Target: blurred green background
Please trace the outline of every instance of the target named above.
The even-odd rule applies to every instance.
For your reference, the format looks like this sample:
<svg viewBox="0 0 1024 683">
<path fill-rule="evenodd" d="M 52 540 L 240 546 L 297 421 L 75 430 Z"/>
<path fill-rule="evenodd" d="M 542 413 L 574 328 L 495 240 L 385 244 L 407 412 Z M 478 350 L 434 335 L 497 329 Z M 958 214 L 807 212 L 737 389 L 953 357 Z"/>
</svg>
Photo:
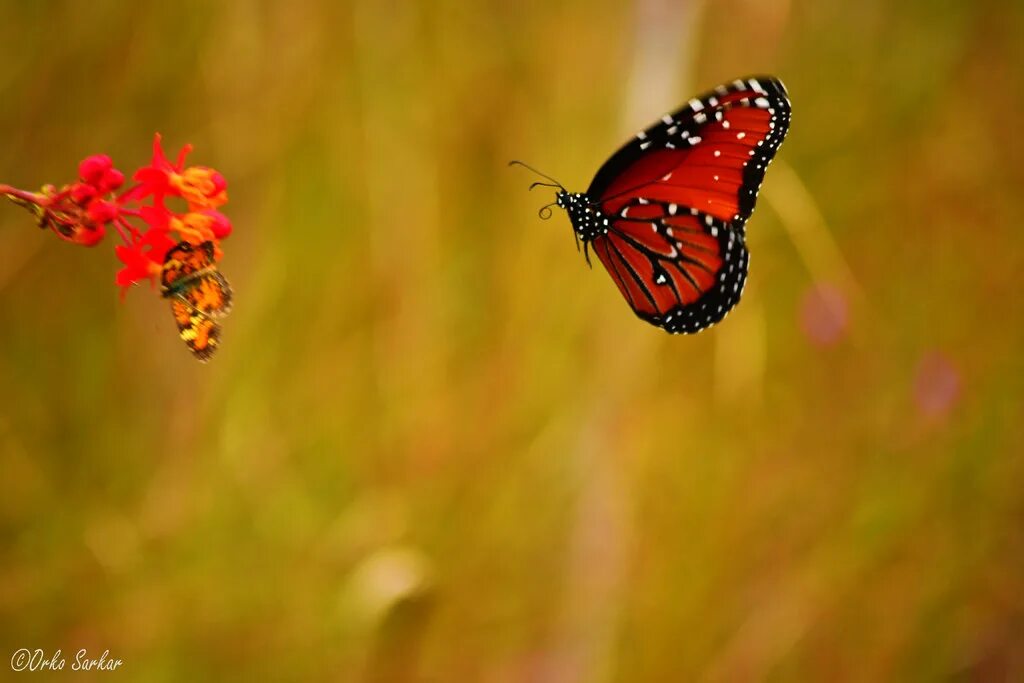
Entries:
<svg viewBox="0 0 1024 683">
<path fill-rule="evenodd" d="M 160 131 L 170 152 L 193 142 L 192 162 L 216 167 L 228 178 L 234 231 L 220 265 L 237 292 L 220 353 L 204 367 L 179 342 L 166 302 L 144 286 L 118 301 L 111 238 L 92 251 L 58 242 L 13 205 L 0 206 L 0 675 L 16 648 L 110 651 L 124 666 L 80 679 L 150 681 L 642 682 L 653 681 L 1024 681 L 1024 310 L 1019 293 L 1024 264 L 1024 134 L 1024 4 L 1009 0 L 618 2 L 381 1 L 329 2 L 0 2 L 0 181 L 27 188 L 70 181 L 82 156 L 105 151 L 126 173 L 148 161 L 152 133 Z M 671 337 L 635 319 L 601 267 L 586 269 L 563 213 L 545 224 L 535 214 L 551 193 L 526 191 L 531 176 L 505 163 L 522 158 L 581 192 L 601 163 L 633 132 L 718 82 L 761 71 L 782 77 L 793 99 L 793 126 L 747 230 L 753 265 L 743 301 L 724 323 L 697 337 Z"/>
</svg>

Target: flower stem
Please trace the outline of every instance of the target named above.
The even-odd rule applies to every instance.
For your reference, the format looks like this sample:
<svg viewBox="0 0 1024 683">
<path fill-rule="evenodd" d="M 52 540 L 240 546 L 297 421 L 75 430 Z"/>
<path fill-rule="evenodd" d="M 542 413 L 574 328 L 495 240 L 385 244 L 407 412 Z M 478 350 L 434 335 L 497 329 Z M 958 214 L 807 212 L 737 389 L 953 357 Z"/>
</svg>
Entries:
<svg viewBox="0 0 1024 683">
<path fill-rule="evenodd" d="M 5 196 L 17 203 L 26 204 L 30 204 L 38 206 L 42 205 L 47 198 L 43 195 L 21 190 L 5 184 L 0 184 L 0 194 Z"/>
<path fill-rule="evenodd" d="M 129 239 L 126 229 L 132 233 L 136 232 L 133 227 L 121 216 L 119 216 L 114 219 L 113 224 L 118 233 L 125 245 L 131 247 L 133 243 L 133 240 Z"/>
</svg>

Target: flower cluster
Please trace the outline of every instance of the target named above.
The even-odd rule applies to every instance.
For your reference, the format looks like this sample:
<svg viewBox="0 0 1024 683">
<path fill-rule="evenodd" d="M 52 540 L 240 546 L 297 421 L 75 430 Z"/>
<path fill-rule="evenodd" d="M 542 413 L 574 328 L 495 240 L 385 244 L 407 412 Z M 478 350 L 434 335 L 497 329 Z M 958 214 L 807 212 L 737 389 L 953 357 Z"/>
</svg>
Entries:
<svg viewBox="0 0 1024 683">
<path fill-rule="evenodd" d="M 212 168 L 184 165 L 192 146 L 184 146 L 173 164 L 164 154 L 159 134 L 155 136 L 152 160 L 133 175 L 134 185 L 117 195 L 126 180 L 107 155 L 92 155 L 80 163 L 78 180 L 60 188 L 46 184 L 39 193 L 28 192 L 0 184 L 0 194 L 34 213 L 41 228 L 51 229 L 62 240 L 90 247 L 99 244 L 112 226 L 122 242 L 114 248 L 123 266 L 116 275 L 115 282 L 123 288 L 147 279 L 154 282 L 160 275 L 167 252 L 181 240 L 194 244 L 213 243 L 216 261 L 221 257 L 220 241 L 230 235 L 232 227 L 228 219 L 217 210 L 227 201 L 226 182 L 221 174 Z M 168 199 L 175 200 L 178 206 L 168 206 Z"/>
</svg>

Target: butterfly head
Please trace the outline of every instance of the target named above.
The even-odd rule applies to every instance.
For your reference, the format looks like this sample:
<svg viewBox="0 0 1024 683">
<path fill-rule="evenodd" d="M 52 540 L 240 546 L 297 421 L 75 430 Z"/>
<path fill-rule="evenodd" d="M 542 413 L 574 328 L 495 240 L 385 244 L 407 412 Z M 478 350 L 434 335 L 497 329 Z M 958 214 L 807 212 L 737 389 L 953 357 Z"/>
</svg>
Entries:
<svg viewBox="0 0 1024 683">
<path fill-rule="evenodd" d="M 600 210 L 599 205 L 592 201 L 585 193 L 570 193 L 563 190 L 558 192 L 556 199 L 556 204 L 567 212 L 576 236 L 585 243 L 589 242 L 608 231 L 609 221 Z"/>
</svg>

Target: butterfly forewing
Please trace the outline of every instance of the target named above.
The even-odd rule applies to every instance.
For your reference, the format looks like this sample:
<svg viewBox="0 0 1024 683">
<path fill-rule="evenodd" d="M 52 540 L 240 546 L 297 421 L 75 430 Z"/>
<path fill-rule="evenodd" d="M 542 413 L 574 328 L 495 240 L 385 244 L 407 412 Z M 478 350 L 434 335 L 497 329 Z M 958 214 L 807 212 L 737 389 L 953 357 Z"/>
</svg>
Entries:
<svg viewBox="0 0 1024 683">
<path fill-rule="evenodd" d="M 632 199 L 643 198 L 692 208 L 732 224 L 739 231 L 751 213 L 767 167 L 788 131 L 791 110 L 784 86 L 775 78 L 759 77 L 734 81 L 690 102 L 639 134 L 611 157 L 595 176 L 586 195 L 599 202 L 605 214 L 614 214 Z"/>
</svg>

